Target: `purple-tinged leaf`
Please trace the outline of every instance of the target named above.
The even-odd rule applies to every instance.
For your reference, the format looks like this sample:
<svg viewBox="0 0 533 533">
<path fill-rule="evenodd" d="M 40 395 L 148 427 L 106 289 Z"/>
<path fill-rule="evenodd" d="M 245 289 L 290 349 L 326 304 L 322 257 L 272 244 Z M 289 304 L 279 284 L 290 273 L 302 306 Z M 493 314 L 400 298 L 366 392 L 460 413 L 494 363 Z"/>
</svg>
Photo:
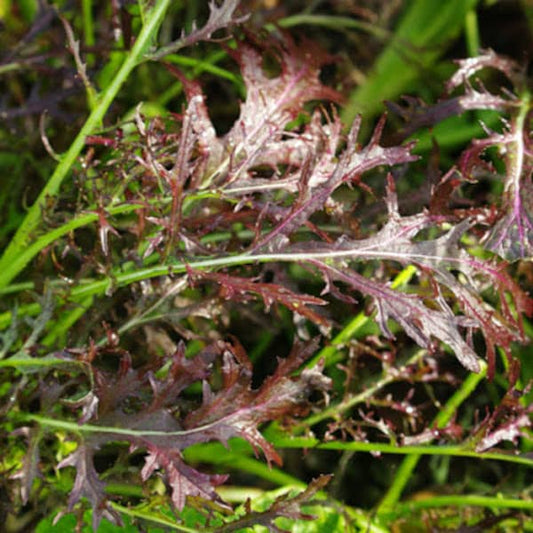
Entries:
<svg viewBox="0 0 533 533">
<path fill-rule="evenodd" d="M 27 505 L 32 487 L 35 479 L 40 476 L 39 466 L 40 456 L 39 446 L 42 436 L 40 428 L 21 427 L 11 433 L 14 435 L 25 435 L 28 445 L 22 464 L 22 468 L 13 475 L 10 479 L 21 479 L 20 491 L 22 502 Z"/>
<path fill-rule="evenodd" d="M 190 272 L 193 281 L 214 281 L 219 285 L 220 296 L 225 299 L 235 301 L 247 301 L 253 293 L 263 299 L 267 312 L 273 303 L 280 303 L 292 311 L 320 326 L 329 327 L 329 321 L 308 306 L 315 305 L 323 306 L 327 303 L 325 300 L 312 296 L 296 293 L 278 284 L 261 282 L 249 279 L 221 273 L 211 273 L 199 271 Z"/>
<path fill-rule="evenodd" d="M 314 156 L 313 164 L 309 166 L 309 176 L 301 176 L 306 181 L 291 210 L 276 227 L 254 245 L 254 252 L 258 252 L 266 246 L 270 250 L 276 250 L 286 245 L 286 236 L 294 231 L 306 222 L 314 212 L 324 209 L 326 203 L 337 188 L 346 183 L 358 182 L 364 172 L 383 165 L 391 166 L 416 160 L 418 157 L 411 154 L 410 151 L 414 144 L 403 146 L 386 148 L 379 145 L 380 138 L 385 124 L 385 117 L 382 117 L 375 129 L 371 139 L 367 145 L 363 148 L 358 147 L 357 141 L 360 125 L 360 118 L 356 119 L 348 135 L 344 152 L 338 158 L 334 150 L 329 149 L 324 153 Z M 319 175 L 314 176 L 315 169 Z"/>
<path fill-rule="evenodd" d="M 516 98 L 493 95 L 481 86 L 478 90 L 468 83 L 464 95 L 444 99 L 433 105 L 427 105 L 421 100 L 406 96 L 402 99 L 404 106 L 391 102 L 387 102 L 387 108 L 392 112 L 401 116 L 406 124 L 393 136 L 397 142 L 405 140 L 421 128 L 432 127 L 450 117 L 459 115 L 469 110 L 488 110 L 507 111 L 517 107 L 520 103 Z"/>
<path fill-rule="evenodd" d="M 214 33 L 222 29 L 226 29 L 234 25 L 242 23 L 248 18 L 247 16 L 237 17 L 235 13 L 240 3 L 240 0 L 223 0 L 218 6 L 215 0 L 210 0 L 209 5 L 210 13 L 207 22 L 199 29 L 194 22 L 191 31 L 187 34 L 183 31 L 180 39 L 162 48 L 148 57 L 153 60 L 160 59 L 169 54 L 174 53 L 182 48 L 190 46 L 199 42 L 211 40 Z"/>
<path fill-rule="evenodd" d="M 512 125 L 512 130 L 507 134 L 499 137 L 498 145 L 506 152 L 506 171 L 503 204 L 502 208 L 504 215 L 490 231 L 484 244 L 486 248 L 496 253 L 503 258 L 509 261 L 514 261 L 518 259 L 531 259 L 533 255 L 533 187 L 532 183 L 533 171 L 533 154 L 531 150 L 531 131 L 527 119 L 524 123 L 519 120 Z"/>
<path fill-rule="evenodd" d="M 346 283 L 364 294 L 372 296 L 375 302 L 377 310 L 377 321 L 384 335 L 390 338 L 395 338 L 388 327 L 387 320 L 394 319 L 417 344 L 430 350 L 434 349 L 432 338 L 438 339 L 451 347 L 459 361 L 467 368 L 474 372 L 479 372 L 478 356 L 473 349 L 463 338 L 460 329 L 471 328 L 479 325 L 469 317 L 455 315 L 440 293 L 436 295 L 434 302 L 439 306 L 436 310 L 425 305 L 418 296 L 406 294 L 392 289 L 378 282 L 364 277 L 353 271 L 315 261 L 314 263 L 328 278 Z"/>
<path fill-rule="evenodd" d="M 479 71 L 486 68 L 493 68 L 505 74 L 514 85 L 519 85 L 523 79 L 524 69 L 512 60 L 501 55 L 496 54 L 493 50 L 489 49 L 481 52 L 478 56 L 457 61 L 459 68 L 446 84 L 447 91 L 450 92 L 454 89 L 463 84 L 473 75 Z"/>
<path fill-rule="evenodd" d="M 199 497 L 206 500 L 216 501 L 220 504 L 222 503 L 216 492 L 214 491 L 214 487 L 225 482 L 228 476 L 224 475 L 209 475 L 201 473 L 192 468 L 183 462 L 181 455 L 178 451 L 165 449 L 159 450 L 157 447 L 148 445 L 148 453 L 141 474 L 142 479 L 145 481 L 158 469 L 164 469 L 165 475 L 172 490 L 172 502 L 177 509 L 181 511 L 185 506 L 187 497 Z"/>
<path fill-rule="evenodd" d="M 197 29 L 197 33 L 202 33 L 201 40 L 207 40 L 211 39 L 213 33 L 222 28 L 227 28 L 231 26 L 245 21 L 249 16 L 243 16 L 239 18 L 235 18 L 235 12 L 239 6 L 240 0 L 224 0 L 219 6 L 214 0 L 210 0 L 209 3 L 210 14 L 207 22 L 199 32 Z"/>
<path fill-rule="evenodd" d="M 92 527 L 95 532 L 98 528 L 101 518 L 106 518 L 113 523 L 117 525 L 122 525 L 122 521 L 119 514 L 107 505 L 104 489 L 105 489 L 105 482 L 101 481 L 94 467 L 93 458 L 94 450 L 82 443 L 79 443 L 77 450 L 64 459 L 58 464 L 58 468 L 63 468 L 67 466 L 73 466 L 76 470 L 76 476 L 73 488 L 69 497 L 69 510 L 72 510 L 74 505 L 82 498 L 87 498 L 91 505 L 93 510 L 93 520 Z"/>
<path fill-rule="evenodd" d="M 515 444 L 521 436 L 527 437 L 529 433 L 525 430 L 532 428 L 531 414 L 521 413 L 517 417 L 510 420 L 500 426 L 495 430 L 486 434 L 480 442 L 476 446 L 476 452 L 482 452 L 488 450 L 503 441 L 509 441 Z"/>
<path fill-rule="evenodd" d="M 527 437 L 532 425 L 533 406 L 524 404 L 523 396 L 531 391 L 532 382 L 522 391 L 516 386 L 520 375 L 520 366 L 518 361 L 512 361 L 509 373 L 509 387 L 500 403 L 496 407 L 492 413 L 483 420 L 473 432 L 473 439 L 476 444 L 476 451 L 485 451 L 504 441 L 516 443 L 517 439 L 523 436 Z"/>
<path fill-rule="evenodd" d="M 77 400 L 73 401 L 63 402 L 67 405 L 72 408 L 82 408 L 81 416 L 78 421 L 80 424 L 86 423 L 90 420 L 98 417 L 99 397 L 93 391 L 89 391 L 88 393 L 81 398 Z"/>
<path fill-rule="evenodd" d="M 503 134 L 490 133 L 486 139 L 473 141 L 472 147 L 463 154 L 460 167 L 468 177 L 475 167 L 488 165 L 480 157 L 486 148 L 496 145 L 505 157 L 506 167 L 502 213 L 501 218 L 486 236 L 485 247 L 508 261 L 529 258 L 533 255 L 533 205 L 531 200 L 533 189 L 531 183 L 533 168 L 533 157 L 531 147 L 531 119 L 528 115 L 529 103 L 521 100 L 511 93 L 507 93 L 506 98 L 491 94 L 480 84 L 480 90 L 475 89 L 468 79 L 480 70 L 489 67 L 495 68 L 507 76 L 517 91 L 521 92 L 525 83 L 525 70 L 511 60 L 495 54 L 491 49 L 477 57 L 466 59 L 459 62 L 460 67 L 447 84 L 447 90 L 451 91 L 463 84 L 465 88 L 464 95 L 440 103 L 422 112 L 415 107 L 413 99 L 408 101 L 410 109 L 403 112 L 404 116 L 413 119 L 413 115 L 419 114 L 409 125 L 409 134 L 422 125 L 429 125 L 452 114 L 473 109 L 488 109 L 509 111 L 511 115 L 510 122 Z"/>
<path fill-rule="evenodd" d="M 533 186 L 531 182 L 533 171 L 533 157 L 531 149 L 531 126 L 522 108 L 518 117 L 512 120 L 503 133 L 490 132 L 487 138 L 473 141 L 471 147 L 462 154 L 459 167 L 461 171 L 467 178 L 479 168 L 486 168 L 491 166 L 481 157 L 488 148 L 496 146 L 505 158 L 504 192 L 500 218 L 495 224 L 490 220 L 486 220 L 492 227 L 485 237 L 483 244 L 487 249 L 496 253 L 501 257 L 509 261 L 531 257 L 533 253 Z"/>
<path fill-rule="evenodd" d="M 243 437 L 257 450 L 262 450 L 269 462 L 281 463 L 280 457 L 257 429 L 258 425 L 268 420 L 276 419 L 301 411 L 305 405 L 306 399 L 313 390 L 320 390 L 324 392 L 330 387 L 330 380 L 322 375 L 320 367 L 304 370 L 298 379 L 289 378 L 289 374 L 301 365 L 317 348 L 317 342 L 313 341 L 306 346 L 296 345 L 288 358 L 279 362 L 276 372 L 264 381 L 259 390 L 251 390 L 251 369 L 243 350 L 226 348 L 223 353 L 223 365 L 222 369 L 224 384 L 223 389 L 215 393 L 208 391 L 200 408 L 188 415 L 184 422 L 185 428 L 190 431 L 202 431 L 201 440 L 218 440 L 225 443 L 232 437 Z M 244 365 L 240 360 L 245 357 Z"/>
<path fill-rule="evenodd" d="M 207 350 L 203 352 L 194 358 L 187 358 L 185 355 L 185 346 L 183 342 L 180 342 L 176 351 L 173 355 L 167 378 L 163 380 L 157 380 L 151 371 L 147 374 L 153 394 L 153 399 L 148 410 L 155 413 L 159 408 L 172 406 L 186 387 L 195 382 L 208 378 L 216 355 L 213 351 Z"/>
<path fill-rule="evenodd" d="M 181 71 L 171 64 L 166 64 L 167 69 L 178 78 L 183 85 L 187 99 L 187 106 L 181 119 L 182 127 L 180 143 L 172 172 L 173 176 L 184 176 L 179 180 L 183 184 L 188 174 L 191 178 L 190 188 L 194 189 L 199 186 L 206 173 L 214 166 L 218 164 L 223 157 L 223 144 L 219 138 L 209 116 L 204 95 L 201 88 L 200 84 L 193 80 L 189 80 Z M 191 152 L 195 147 L 198 153 L 198 158 L 191 158 Z"/>
<path fill-rule="evenodd" d="M 471 256 L 459 245 L 460 238 L 473 222 L 464 220 L 439 237 L 429 240 L 414 240 L 422 230 L 437 226 L 446 219 L 426 212 L 404 217 L 400 216 L 392 180 L 389 180 L 386 202 L 389 210 L 389 219 L 380 231 L 371 237 L 357 241 L 342 237 L 333 246 L 314 242 L 296 245 L 287 249 L 288 256 L 293 253 L 293 259 L 304 259 L 314 264 L 330 279 L 343 281 L 362 293 L 370 295 L 375 299 L 378 313 L 377 319 L 384 334 L 390 338 L 391 334 L 386 322 L 393 317 L 418 344 L 429 349 L 431 345 L 431 337 L 437 338 L 451 347 L 462 364 L 471 371 L 479 371 L 477 356 L 471 346 L 466 343 L 460 330 L 479 330 L 485 335 L 487 355 L 491 376 L 494 368 L 494 346 L 498 345 L 509 351 L 511 341 L 522 340 L 521 321 L 512 315 L 503 297 L 501 298 L 502 314 L 498 313 L 484 302 L 479 293 L 488 282 L 495 285 L 499 293 L 508 292 L 515 297 L 515 304 L 519 313 L 525 312 L 530 313 L 533 308 L 533 301 L 522 294 L 517 285 L 498 266 Z M 414 264 L 434 278 L 433 308 L 428 307 L 418 295 L 409 295 L 396 291 L 364 277 L 345 266 L 351 262 L 377 260 L 397 261 L 404 265 Z M 465 314 L 456 316 L 447 300 L 445 292 L 451 295 Z M 453 272 L 461 272 L 465 279 L 461 282 Z"/>
<path fill-rule="evenodd" d="M 476 82 L 477 88 L 469 81 L 470 77 L 484 68 L 491 67 L 504 73 L 512 82 L 517 89 L 523 85 L 524 77 L 524 69 L 511 60 L 498 55 L 491 50 L 487 50 L 479 56 L 458 61 L 459 67 L 445 86 L 448 94 L 463 84 L 465 90 L 463 95 L 451 97 L 447 94 L 435 105 L 427 105 L 420 99 L 407 96 L 402 97 L 403 105 L 392 102 L 387 102 L 387 107 L 393 112 L 401 116 L 405 122 L 405 126 L 394 136 L 396 141 L 404 140 L 421 128 L 434 126 L 447 118 L 461 114 L 469 110 L 488 110 L 509 111 L 520 106 L 520 101 L 516 96 L 508 92 L 501 96 L 488 92 L 480 81 Z"/>
<path fill-rule="evenodd" d="M 93 348 L 97 352 L 86 358 L 87 362 L 106 352 L 117 351 L 120 358 L 119 371 L 114 373 L 101 370 L 93 366 L 91 370 L 93 390 L 80 401 L 67 404 L 73 408 L 82 408 L 82 422 L 91 421 L 91 431 L 83 434 L 77 450 L 61 462 L 59 467 L 74 466 L 78 472 L 69 502 L 69 509 L 84 496 L 93 506 L 96 526 L 102 516 L 115 519 L 106 502 L 104 492 L 105 484 L 100 479 L 94 467 L 93 453 L 109 442 L 128 441 L 133 449 L 147 450 L 142 476 L 144 481 L 157 470 L 162 470 L 172 492 L 172 501 L 179 510 L 185 506 L 187 496 L 218 500 L 213 487 L 224 482 L 227 477 L 200 473 L 183 462 L 182 450 L 194 444 L 217 440 L 225 444 L 231 437 L 241 437 L 248 441 L 256 451 L 262 450 L 269 462 L 281 463 L 281 459 L 272 446 L 260 433 L 258 426 L 264 422 L 305 413 L 308 409 L 307 398 L 314 391 L 326 392 L 331 383 L 321 372 L 321 366 L 303 370 L 299 377 L 291 377 L 292 373 L 316 351 L 318 344 L 316 340 L 305 345 L 296 344 L 288 358 L 280 361 L 274 374 L 266 379 L 258 390 L 252 389 L 252 365 L 242 347 L 236 340 L 232 343 L 219 342 L 207 347 L 193 358 L 186 358 L 183 343 L 171 357 L 161 358 L 148 367 L 133 369 L 129 357 L 115 346 L 101 349 Z M 193 383 L 203 381 L 203 403 L 195 409 L 180 396 L 183 390 Z M 221 357 L 222 387 L 218 390 L 212 389 L 208 383 L 216 357 Z M 169 367 L 165 377 L 157 377 L 157 373 L 164 365 Z"/>
<path fill-rule="evenodd" d="M 173 66 L 166 66 L 183 82 L 189 102 L 184 117 L 191 134 L 182 133 L 181 143 L 197 147 L 198 158 L 181 157 L 178 169 L 193 176 L 191 186 L 205 188 L 213 184 L 226 188 L 231 187 L 233 194 L 250 186 L 251 171 L 256 166 L 266 164 L 275 169 L 278 165 L 289 164 L 300 167 L 307 156 L 315 150 L 319 143 L 332 147 L 332 142 L 328 141 L 328 130 L 332 135 L 335 147 L 341 126 L 336 118 L 332 128 L 322 127 L 319 113 L 315 115 L 303 133 L 292 134 L 285 127 L 303 111 L 303 105 L 311 100 L 326 99 L 337 102 L 341 99 L 339 93 L 321 83 L 319 77 L 321 66 L 333 60 L 312 43 L 303 42 L 298 45 L 286 38 L 283 43 L 272 39 L 267 43 L 238 42 L 236 49 L 228 49 L 228 53 L 239 63 L 246 87 L 247 97 L 241 105 L 240 116 L 228 133 L 218 138 L 208 114 L 203 95 L 198 84 L 188 80 Z M 271 53 L 279 63 L 280 74 L 271 78 L 265 71 L 263 63 L 265 53 Z"/>
<path fill-rule="evenodd" d="M 428 428 L 421 433 L 411 436 L 402 436 L 401 441 L 401 446 L 419 446 L 424 444 L 433 442 L 433 441 L 440 436 L 441 432 L 440 430 Z"/>
<path fill-rule="evenodd" d="M 326 63 L 331 62 L 331 58 L 318 49 L 313 43 L 305 41 L 297 45 L 288 38 L 283 43 L 273 41 L 269 50 L 279 62 L 281 70 L 280 74 L 272 78 L 268 76 L 263 67 L 264 50 L 247 43 L 240 43 L 236 50 L 227 50 L 239 63 L 246 87 L 247 95 L 246 99 L 241 105 L 240 115 L 235 124 L 224 138 L 225 151 L 231 153 L 231 159 L 226 161 L 218 170 L 219 174 L 215 181 L 226 184 L 233 183 L 244 177 L 247 169 L 255 166 L 264 160 L 262 154 L 269 152 L 275 157 L 269 163 L 274 166 L 279 163 L 283 163 L 287 152 L 284 137 L 288 137 L 289 147 L 295 143 L 290 143 L 290 135 L 285 132 L 287 124 L 301 113 L 304 103 L 317 99 L 340 100 L 340 94 L 321 83 L 319 77 L 321 67 Z"/>
</svg>

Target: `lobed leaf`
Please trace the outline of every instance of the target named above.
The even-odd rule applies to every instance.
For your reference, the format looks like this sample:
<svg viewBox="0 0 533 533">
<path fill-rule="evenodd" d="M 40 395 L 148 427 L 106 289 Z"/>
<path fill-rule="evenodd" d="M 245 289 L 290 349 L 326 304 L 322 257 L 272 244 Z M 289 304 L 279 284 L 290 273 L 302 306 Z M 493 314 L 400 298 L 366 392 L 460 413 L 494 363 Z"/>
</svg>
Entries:
<svg viewBox="0 0 533 533">
<path fill-rule="evenodd" d="M 281 463 L 281 458 L 260 433 L 258 426 L 267 421 L 304 413 L 307 408 L 307 399 L 314 390 L 325 391 L 330 387 L 330 380 L 322 375 L 320 367 L 304 370 L 299 377 L 289 377 L 316 349 L 317 341 L 306 345 L 296 345 L 288 358 L 279 362 L 276 372 L 257 389 L 251 389 L 252 367 L 242 346 L 220 342 L 208 347 L 191 359 L 185 357 L 183 343 L 170 358 L 162 358 L 155 366 L 133 369 L 128 355 L 122 353 L 120 371 L 114 374 L 91 367 L 94 385 L 93 390 L 83 400 L 69 404 L 75 408 L 82 407 L 81 423 L 91 422 L 90 431 L 81 438 L 77 449 L 60 463 L 59 467 L 74 466 L 77 472 L 75 483 L 69 501 L 69 509 L 83 497 L 87 498 L 93 508 L 95 528 L 103 515 L 116 522 L 117 517 L 106 504 L 105 485 L 94 468 L 94 453 L 108 442 L 123 441 L 130 442 L 131 450 L 140 449 L 147 453 L 141 475 L 145 481 L 157 471 L 163 471 L 172 493 L 172 502 L 181 511 L 188 497 L 198 497 L 221 502 L 214 491 L 215 486 L 224 482 L 228 476 L 204 474 L 186 464 L 182 457 L 182 450 L 194 444 L 216 440 L 226 444 L 230 438 L 240 437 L 248 441 L 256 451 L 261 450 L 269 462 Z M 184 388 L 203 379 L 203 403 L 192 411 L 182 396 Z M 222 389 L 213 391 L 207 381 L 213 370 L 213 365 L 218 358 L 222 359 Z M 170 362 L 167 377 L 159 378 L 155 375 Z"/>
</svg>

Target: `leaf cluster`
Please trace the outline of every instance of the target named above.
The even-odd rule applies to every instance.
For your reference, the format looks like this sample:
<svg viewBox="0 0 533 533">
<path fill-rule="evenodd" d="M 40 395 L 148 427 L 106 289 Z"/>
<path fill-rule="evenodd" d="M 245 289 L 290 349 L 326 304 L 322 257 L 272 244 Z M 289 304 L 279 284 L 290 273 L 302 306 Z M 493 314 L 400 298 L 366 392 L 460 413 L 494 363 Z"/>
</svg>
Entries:
<svg viewBox="0 0 533 533">
<path fill-rule="evenodd" d="M 77 41 L 67 8 L 42 12 L 65 32 L 78 88 L 84 91 L 90 113 L 25 215 L 19 215 L 0 262 L 0 288 L 4 296 L 0 359 L 5 444 L 12 449 L 3 466 L 10 500 L 20 507 L 45 502 L 51 509 L 76 513 L 80 529 L 88 507 L 94 531 L 104 518 L 119 527 L 131 519 L 150 520 L 178 529 L 201 526 L 207 531 L 233 531 L 259 525 L 272 530 L 311 520 L 307 505 L 338 527 L 381 530 L 414 510 L 425 519 L 423 504 L 397 502 L 422 456 L 484 458 L 530 468 L 531 394 L 520 365 L 520 343 L 526 343 L 533 301 L 523 286 L 532 280 L 529 266 L 533 247 L 531 102 L 526 71 L 513 60 L 488 50 L 459 62 L 436 103 L 409 96 L 388 105 L 395 125 L 384 114 L 367 134 L 361 115 L 346 124 L 342 118 L 345 95 L 323 81 L 323 72 L 340 60 L 312 41 L 280 29 L 257 30 L 256 21 L 238 0 L 210 1 L 200 20 L 161 44 L 170 2 L 159 0 L 152 5 L 123 8 L 120 23 L 115 3 L 110 25 L 120 52 Z M 419 151 L 426 131 L 456 117 L 491 112 L 497 118 L 447 162 L 437 151 Z M 301 493 L 278 495 L 259 511 L 249 499 L 238 510 L 224 497 L 226 481 L 245 485 L 250 472 L 276 485 L 303 484 L 291 468 L 291 448 L 312 450 L 298 465 L 309 485 Z M 183 96 L 180 107 L 138 105 L 121 114 L 119 95 L 137 72 L 154 70 Z M 393 480 L 387 458 L 377 467 L 387 489 L 352 500 L 345 487 L 353 484 L 349 466 L 356 452 L 407 455 Z M 234 117 L 221 124 L 208 84 L 201 77 L 202 54 L 211 58 L 210 72 L 233 82 Z M 519 498 L 508 498 L 494 517 L 476 515 L 477 523 L 495 526 L 508 519 L 522 520 Z M 452 471 L 445 491 L 462 483 L 475 495 L 480 470 L 473 470 L 469 480 Z M 3 63 L 25 65 L 39 59 L 26 53 L 25 41 Z M 505 89 L 488 87 L 478 78 L 490 71 L 505 79 Z M 104 48 L 110 60 L 95 74 L 92 69 Z M 43 121 L 39 138 L 53 154 Z M 408 38 L 405 22 L 391 43 Z M 386 50 L 382 62 L 396 64 L 398 58 Z M 446 475 L 431 467 L 435 482 Z M 348 100 L 354 103 L 374 82 Z M 437 514 L 436 523 L 446 524 L 446 514 Z M 513 477 L 506 487 L 525 483 Z M 375 507 L 377 516 L 358 508 Z M 475 192 L 493 183 L 488 194 Z M 462 507 L 457 499 L 444 505 Z"/>
</svg>

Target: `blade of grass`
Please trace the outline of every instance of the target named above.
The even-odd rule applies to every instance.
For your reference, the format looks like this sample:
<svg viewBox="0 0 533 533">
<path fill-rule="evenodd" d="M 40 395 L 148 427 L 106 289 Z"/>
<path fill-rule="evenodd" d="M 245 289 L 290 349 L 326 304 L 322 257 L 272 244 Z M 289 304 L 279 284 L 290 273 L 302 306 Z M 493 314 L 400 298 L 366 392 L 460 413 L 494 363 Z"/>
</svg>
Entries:
<svg viewBox="0 0 533 533">
<path fill-rule="evenodd" d="M 465 15 L 476 6 L 478 0 L 444 0 L 439 3 L 437 8 L 434 3 L 426 0 L 417 0 L 412 3 L 399 24 L 391 41 L 378 58 L 365 83 L 352 94 L 343 111 L 342 117 L 344 122 L 350 124 L 358 113 L 370 117 L 381 112 L 383 100 L 392 99 L 408 91 L 410 86 L 430 69 L 434 63 L 443 53 L 464 27 Z"/>
<path fill-rule="evenodd" d="M 533 500 L 527 500 L 512 498 L 501 496 L 487 496 L 468 494 L 456 494 L 458 495 L 440 496 L 433 496 L 426 499 L 396 504 L 395 509 L 386 517 L 389 519 L 399 518 L 424 509 L 440 507 L 474 507 L 478 506 L 493 509 L 504 509 L 533 510 Z"/>
<path fill-rule="evenodd" d="M 356 441 L 346 442 L 335 441 L 324 443 L 313 437 L 294 437 L 281 435 L 268 440 L 277 448 L 285 448 L 318 449 L 370 453 L 375 453 L 395 455 L 420 456 L 426 455 L 430 456 L 457 457 L 506 462 L 522 465 L 528 468 L 533 468 L 533 459 L 525 455 L 516 455 L 499 452 L 477 452 L 460 446 L 450 445 L 419 445 L 399 446 L 395 444 Z"/>
<path fill-rule="evenodd" d="M 476 11 L 472 9 L 466 14 L 465 21 L 465 37 L 468 55 L 472 57 L 478 55 L 481 47 L 480 40 L 478 20 Z"/>
<path fill-rule="evenodd" d="M 184 458 L 189 463 L 206 463 L 219 465 L 223 465 L 227 467 L 254 475 L 279 486 L 289 485 L 301 488 L 305 488 L 306 484 L 297 478 L 277 468 L 269 466 L 260 460 L 249 456 L 254 452 L 249 445 L 243 441 L 232 439 L 229 448 L 225 448 L 221 443 L 211 443 L 192 446 L 184 450 Z"/>
<path fill-rule="evenodd" d="M 94 23 L 93 14 L 93 4 L 92 0 L 82 0 L 82 19 L 84 39 L 85 46 L 89 48 L 94 46 L 96 42 L 95 37 Z M 88 64 L 91 65 L 94 63 L 94 54 L 88 54 L 87 57 Z"/>
<path fill-rule="evenodd" d="M 338 31 L 343 31 L 352 30 L 361 31 L 384 41 L 390 38 L 390 32 L 373 24 L 347 17 L 326 15 L 306 14 L 301 13 L 278 20 L 276 25 L 285 29 L 301 25 L 319 26 Z M 270 31 L 275 30 L 276 26 L 269 24 L 265 27 Z"/>
<path fill-rule="evenodd" d="M 160 515 L 155 515 L 154 513 L 141 509 L 132 508 L 131 506 L 124 506 L 114 502 L 110 502 L 111 507 L 122 514 L 135 518 L 145 520 L 162 526 L 167 530 L 172 530 L 187 533 L 196 533 L 198 532 L 197 528 L 193 528 L 178 524 L 174 519 L 163 517 Z"/>
<path fill-rule="evenodd" d="M 226 51 L 219 51 L 207 60 L 201 60 L 177 54 L 170 54 L 165 57 L 165 61 L 182 67 L 188 67 L 192 68 L 192 75 L 193 79 L 197 78 L 200 73 L 207 72 L 226 80 L 230 81 L 238 90 L 241 97 L 245 97 L 245 89 L 243 81 L 238 76 L 226 69 L 216 65 L 215 63 L 228 56 Z"/>
<path fill-rule="evenodd" d="M 109 85 L 100 95 L 97 104 L 67 151 L 62 157 L 54 172 L 41 192 L 36 202 L 32 205 L 9 245 L 0 259 L 0 288 L 4 287 L 19 274 L 29 261 L 31 257 L 24 253 L 33 238 L 33 234 L 40 224 L 44 207 L 49 199 L 56 197 L 62 182 L 66 178 L 84 146 L 86 136 L 93 132 L 97 125 L 101 123 L 108 109 L 131 72 L 141 61 L 148 45 L 152 42 L 172 0 L 158 0 L 152 9 L 133 47 L 126 57 L 121 67 Z"/>
<path fill-rule="evenodd" d="M 484 127 L 497 129 L 501 123 L 501 117 L 496 111 L 476 111 L 475 116 L 466 114 L 449 118 L 439 123 L 429 130 L 424 130 L 415 134 L 410 140 L 416 139 L 417 143 L 413 151 L 416 155 L 430 152 L 435 141 L 444 153 L 463 146 L 476 138 L 482 138 L 486 135 Z"/>
</svg>

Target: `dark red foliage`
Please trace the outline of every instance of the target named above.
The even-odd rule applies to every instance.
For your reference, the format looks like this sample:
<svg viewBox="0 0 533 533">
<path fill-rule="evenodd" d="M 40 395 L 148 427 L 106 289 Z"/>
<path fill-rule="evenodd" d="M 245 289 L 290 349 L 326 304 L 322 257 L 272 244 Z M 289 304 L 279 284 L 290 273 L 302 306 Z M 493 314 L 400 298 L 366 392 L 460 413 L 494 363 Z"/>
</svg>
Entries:
<svg viewBox="0 0 533 533">
<path fill-rule="evenodd" d="M 105 483 L 101 481 L 94 467 L 94 453 L 108 443 L 126 440 L 130 445 L 130 450 L 141 449 L 146 451 L 145 464 L 140 474 L 145 481 L 156 471 L 163 471 L 172 492 L 172 501 L 178 509 L 182 510 L 189 495 L 219 501 L 213 487 L 224 482 L 227 476 L 203 474 L 188 465 L 183 461 L 182 450 L 194 444 L 212 441 L 227 443 L 230 438 L 241 437 L 248 441 L 257 452 L 262 451 L 269 462 L 281 463 L 281 458 L 258 430 L 258 426 L 267 421 L 305 413 L 307 406 L 307 399 L 313 391 L 326 391 L 330 386 L 330 380 L 322 374 L 320 367 L 303 370 L 296 379 L 289 376 L 316 350 L 317 340 L 305 345 L 295 345 L 289 357 L 279 362 L 277 370 L 257 389 L 251 388 L 252 367 L 242 346 L 220 341 L 207 347 L 193 358 L 185 358 L 184 345 L 180 344 L 177 351 L 170 357 L 163 357 L 146 367 L 133 370 L 128 354 L 122 354 L 118 372 L 103 371 L 90 362 L 87 370 L 95 386 L 82 400 L 68 403 L 72 408 L 81 408 L 80 424 L 89 424 L 90 430 L 83 434 L 77 449 L 60 463 L 59 467 L 74 466 L 77 472 L 75 484 L 69 500 L 70 509 L 81 497 L 86 497 L 93 507 L 96 525 L 101 516 L 111 517 L 113 513 L 105 504 Z M 195 382 L 203 382 L 203 402 L 193 410 L 182 396 L 184 390 Z M 218 360 L 221 364 L 222 386 L 214 391 L 208 381 Z M 156 377 L 169 364 L 165 377 Z M 104 349 L 101 355 L 96 355 L 95 363 L 106 353 Z"/>
</svg>

